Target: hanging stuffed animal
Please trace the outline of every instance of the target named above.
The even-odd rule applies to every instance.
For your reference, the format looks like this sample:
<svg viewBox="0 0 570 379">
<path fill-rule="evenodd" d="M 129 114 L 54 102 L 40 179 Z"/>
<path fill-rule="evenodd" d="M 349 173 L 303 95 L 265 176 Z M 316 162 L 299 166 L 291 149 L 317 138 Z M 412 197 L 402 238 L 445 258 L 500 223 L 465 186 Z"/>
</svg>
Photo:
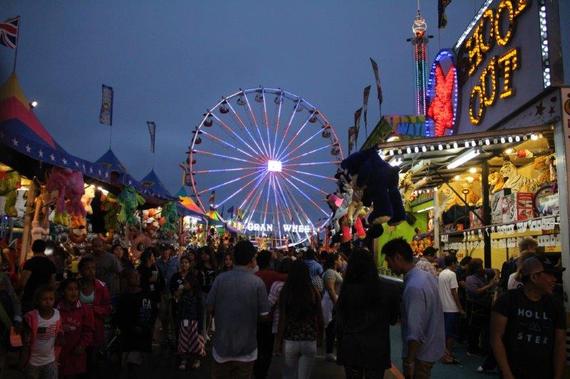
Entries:
<svg viewBox="0 0 570 379">
<path fill-rule="evenodd" d="M 31 232 L 32 242 L 39 239 L 45 239 L 49 234 L 49 196 L 47 193 L 46 187 L 42 186 L 40 191 L 40 195 L 35 198 L 34 213 Z"/>
<path fill-rule="evenodd" d="M 178 216 L 176 208 L 176 204 L 173 202 L 168 202 L 162 207 L 162 211 L 161 213 L 162 217 L 165 221 L 161 228 L 164 232 L 173 234 L 177 232 L 178 230 L 177 226 Z"/>
<path fill-rule="evenodd" d="M 398 187 L 399 181 L 399 168 L 391 166 L 381 158 L 375 148 L 365 150 L 352 154 L 341 163 L 341 168 L 346 169 L 353 179 L 353 189 L 362 189 L 362 202 L 364 206 L 372 206 L 372 211 L 368 217 L 368 220 L 372 225 L 369 231 L 370 237 L 375 238 L 379 237 L 383 233 L 382 224 L 385 222 L 392 226 L 396 225 L 405 220 L 405 213 L 400 192 Z"/>
<path fill-rule="evenodd" d="M 84 191 L 84 184 L 82 172 L 53 167 L 50 172 L 47 179 L 46 187 L 52 198 L 55 202 L 55 213 L 54 222 L 68 226 L 71 222 L 71 216 L 85 217 L 85 210 L 81 201 Z"/>
<path fill-rule="evenodd" d="M 5 214 L 11 217 L 17 217 L 16 203 L 18 195 L 17 191 L 21 186 L 21 177 L 16 171 L 10 170 L 12 171 L 0 171 L 0 196 L 5 196 L 6 198 L 4 209 Z"/>
<path fill-rule="evenodd" d="M 145 202 L 144 198 L 139 194 L 136 191 L 133 187 L 127 186 L 123 190 L 120 194 L 117 200 L 120 206 L 120 209 L 118 214 L 117 221 L 121 224 L 134 225 L 138 224 L 138 220 L 135 214 L 136 209 Z"/>
</svg>

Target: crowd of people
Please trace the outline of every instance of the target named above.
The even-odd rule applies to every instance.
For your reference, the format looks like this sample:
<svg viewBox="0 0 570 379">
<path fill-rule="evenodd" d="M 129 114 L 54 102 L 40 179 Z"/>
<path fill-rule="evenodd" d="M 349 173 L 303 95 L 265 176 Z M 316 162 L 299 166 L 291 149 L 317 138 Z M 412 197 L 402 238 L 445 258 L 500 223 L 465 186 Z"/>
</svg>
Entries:
<svg viewBox="0 0 570 379">
<path fill-rule="evenodd" d="M 23 371 L 28 378 L 102 378 L 104 365 L 115 361 L 124 377 L 140 378 L 148 362 L 163 353 L 176 356 L 176 368 L 183 371 L 197 369 L 209 354 L 212 378 L 267 378 L 274 356 L 283 357 L 282 378 L 310 378 L 321 344 L 327 361 L 343 366 L 346 378 L 381 378 L 392 365 L 390 326 L 401 321 L 403 372 L 406 378 L 430 378 L 434 363 L 459 364 L 455 351 L 456 342 L 467 342 L 469 355 L 482 356 L 481 373 L 499 369 L 504 378 L 561 378 L 564 365 L 566 316 L 562 305 L 553 295 L 561 268 L 536 252 L 536 241 L 527 238 L 521 242 L 519 259 L 507 262 L 502 271 L 484 269 L 482 260 L 465 257 L 458 263 L 454 254 L 436 257 L 436 249 L 428 248 L 419 260 L 404 239 L 394 239 L 381 248 L 391 271 L 404 277 L 403 284 L 379 276 L 372 253 L 365 248 L 344 246 L 341 253 L 321 253 L 310 248 L 277 251 L 259 250 L 248 240 L 230 241 L 215 249 L 211 246 L 178 250 L 167 244 L 146 247 L 136 261 L 120 243 L 109 246 L 95 237 L 86 253 L 62 259 L 57 243 L 35 240 L 31 247 L 33 254 L 20 268 L 9 253 L 2 258 L 0 276 L 0 378 L 4 378 L 9 367 Z"/>
</svg>

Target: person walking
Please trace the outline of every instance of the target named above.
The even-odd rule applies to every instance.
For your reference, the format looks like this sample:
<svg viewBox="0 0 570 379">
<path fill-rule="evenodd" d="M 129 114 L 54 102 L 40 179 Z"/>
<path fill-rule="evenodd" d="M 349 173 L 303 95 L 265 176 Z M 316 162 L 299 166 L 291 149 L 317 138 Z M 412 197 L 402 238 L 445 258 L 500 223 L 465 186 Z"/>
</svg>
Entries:
<svg viewBox="0 0 570 379">
<path fill-rule="evenodd" d="M 334 351 L 336 336 L 336 330 L 334 312 L 334 308 L 340 292 L 343 281 L 340 271 L 342 267 L 342 260 L 340 255 L 336 253 L 327 256 L 325 267 L 324 266 L 325 271 L 323 275 L 324 289 L 324 294 L 322 300 L 323 319 L 325 327 L 326 353 L 326 360 L 332 362 L 336 362 L 337 357 L 334 355 Z"/>
<path fill-rule="evenodd" d="M 97 237 L 92 240 L 92 256 L 94 260 L 96 268 L 96 278 L 102 281 L 108 289 L 112 299 L 117 300 L 120 293 L 120 272 L 122 271 L 122 267 L 117 257 L 113 254 L 107 251 L 106 252 L 105 243 L 99 238 Z"/>
<path fill-rule="evenodd" d="M 235 265 L 233 270 L 224 272 L 217 276 L 209 293 L 206 302 L 209 312 L 213 315 L 216 327 L 212 350 L 213 361 L 211 374 L 214 379 L 248 379 L 252 376 L 254 362 L 258 357 L 257 340 L 257 325 L 259 318 L 267 317 L 270 309 L 267 298 L 267 293 L 263 281 L 253 273 L 256 263 L 256 249 L 250 241 L 242 240 L 236 244 L 234 253 Z"/>
<path fill-rule="evenodd" d="M 279 323 L 277 337 L 277 347 L 283 349 L 285 360 L 283 379 L 310 379 L 318 344 L 322 341 L 323 327 L 323 318 L 320 295 L 311 283 L 309 269 L 303 261 L 297 260 L 292 263 L 287 279 L 280 294 L 279 305 Z"/>
<path fill-rule="evenodd" d="M 338 346 L 338 358 L 337 363 L 344 366 L 346 379 L 384 379 L 384 372 L 391 367 L 389 326 L 397 321 L 399 305 L 399 290 L 380 279 L 371 253 L 363 249 L 356 249 L 350 254 L 346 273 L 337 304 L 336 320 L 337 324 Z"/>
<path fill-rule="evenodd" d="M 438 275 L 439 293 L 444 314 L 446 345 L 446 351 L 445 355 L 442 359 L 442 363 L 459 363 L 453 354 L 453 344 L 458 334 L 459 318 L 465 314 L 459 298 L 457 276 L 455 272 L 457 264 L 457 258 L 453 255 L 447 255 L 444 260 L 445 269 Z"/>
<path fill-rule="evenodd" d="M 491 318 L 491 345 L 501 372 L 504 379 L 515 379 L 548 378 L 561 379 L 564 374 L 566 347 L 566 314 L 562 303 L 553 296 L 558 274 L 565 269 L 555 265 L 550 259 L 542 255 L 535 255 L 526 259 L 521 265 L 520 274 L 523 287 L 509 291 L 498 299 L 493 308 Z"/>
<path fill-rule="evenodd" d="M 55 282 L 56 268 L 52 261 L 45 255 L 46 242 L 42 240 L 37 240 L 32 243 L 31 249 L 33 253 L 33 257 L 27 260 L 24 264 L 22 272 L 20 277 L 19 288 L 23 288 L 23 292 L 21 301 L 22 311 L 24 314 L 34 308 L 34 295 L 36 291 L 40 286 L 45 285 L 55 286 Z"/>
<path fill-rule="evenodd" d="M 161 325 L 161 352 L 165 352 L 174 345 L 175 336 L 172 309 L 172 294 L 170 290 L 170 283 L 174 274 L 178 272 L 180 265 L 180 259 L 176 256 L 172 256 L 173 250 L 171 246 L 167 245 L 160 248 L 160 258 L 155 262 L 162 282 L 160 286 L 162 289 L 159 311 L 159 317 Z"/>
<path fill-rule="evenodd" d="M 416 267 L 413 261 L 413 252 L 409 244 L 402 238 L 396 238 L 385 244 L 382 249 L 382 254 L 385 255 L 388 266 L 395 274 L 404 274 L 404 287 L 402 303 L 402 315 L 403 369 L 406 379 L 422 379 L 431 378 L 431 371 L 435 362 L 444 355 L 445 349 L 444 318 L 439 293 L 437 279 L 431 274 Z"/>
<path fill-rule="evenodd" d="M 254 365 L 254 377 L 257 379 L 266 379 L 273 355 L 274 337 L 272 331 L 272 320 L 271 316 L 259 320 L 257 333 L 258 357 Z M 258 255 L 256 260 L 259 270 L 255 273 L 265 284 L 268 295 L 271 288 L 274 283 L 280 281 L 285 281 L 287 276 L 271 269 L 271 265 L 272 255 L 270 251 L 266 250 L 262 250 Z"/>
</svg>

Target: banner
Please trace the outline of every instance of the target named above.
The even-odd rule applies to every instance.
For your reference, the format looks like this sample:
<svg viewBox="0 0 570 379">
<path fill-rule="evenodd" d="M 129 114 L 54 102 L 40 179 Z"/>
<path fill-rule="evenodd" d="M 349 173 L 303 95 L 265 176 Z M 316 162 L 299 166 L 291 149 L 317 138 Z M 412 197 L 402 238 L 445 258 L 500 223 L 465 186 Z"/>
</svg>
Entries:
<svg viewBox="0 0 570 379">
<path fill-rule="evenodd" d="M 209 197 L 208 201 L 210 208 L 211 209 L 215 209 L 215 196 L 216 190 L 212 191 Z"/>
<path fill-rule="evenodd" d="M 229 218 L 232 219 L 233 219 L 234 213 L 234 206 L 230 206 L 232 207 L 228 208 L 228 211 L 227 211 L 229 215 Z"/>
<path fill-rule="evenodd" d="M 447 17 L 445 13 L 445 10 L 447 6 L 451 3 L 451 0 L 438 0 L 438 28 L 441 29 L 445 28 L 447 25 Z"/>
<path fill-rule="evenodd" d="M 150 148 L 152 153 L 155 153 L 155 143 L 156 129 L 156 125 L 154 121 L 147 121 L 147 125 L 150 137 Z"/>
<path fill-rule="evenodd" d="M 353 126 L 348 128 L 348 154 L 350 155 L 354 148 L 355 148 L 356 142 L 356 127 Z"/>
<path fill-rule="evenodd" d="M 102 102 L 99 120 L 100 124 L 112 126 L 113 102 L 113 88 L 102 84 Z"/>
<path fill-rule="evenodd" d="M 356 110 L 354 114 L 354 118 L 355 138 L 355 145 L 357 145 L 358 141 L 359 132 L 361 115 L 362 113 L 362 108 L 360 108 Z"/>
<path fill-rule="evenodd" d="M 379 110 L 380 114 L 379 116 L 381 119 L 382 115 L 382 111 L 381 108 L 383 100 L 382 88 L 381 87 L 379 72 L 378 64 L 371 58 L 370 59 L 375 79 L 377 91 L 377 96 L 379 104 Z"/>
<path fill-rule="evenodd" d="M 367 125 L 368 125 L 367 114 L 367 109 L 369 96 L 371 88 L 370 84 L 369 86 L 365 87 L 363 91 L 363 108 L 362 106 L 363 112 L 364 122 L 366 137 L 368 136 Z"/>
</svg>

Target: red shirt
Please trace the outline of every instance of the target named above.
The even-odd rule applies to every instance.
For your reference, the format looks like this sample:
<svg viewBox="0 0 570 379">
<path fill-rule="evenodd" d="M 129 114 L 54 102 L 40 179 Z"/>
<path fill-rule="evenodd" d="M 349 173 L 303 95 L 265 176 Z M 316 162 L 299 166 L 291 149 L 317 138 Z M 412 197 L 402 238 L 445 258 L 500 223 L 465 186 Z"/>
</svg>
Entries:
<svg viewBox="0 0 570 379">
<path fill-rule="evenodd" d="M 261 270 L 255 273 L 259 278 L 261 278 L 264 283 L 265 284 L 267 293 L 269 293 L 272 286 L 274 282 L 279 281 L 286 281 L 288 275 L 271 270 Z"/>
</svg>

